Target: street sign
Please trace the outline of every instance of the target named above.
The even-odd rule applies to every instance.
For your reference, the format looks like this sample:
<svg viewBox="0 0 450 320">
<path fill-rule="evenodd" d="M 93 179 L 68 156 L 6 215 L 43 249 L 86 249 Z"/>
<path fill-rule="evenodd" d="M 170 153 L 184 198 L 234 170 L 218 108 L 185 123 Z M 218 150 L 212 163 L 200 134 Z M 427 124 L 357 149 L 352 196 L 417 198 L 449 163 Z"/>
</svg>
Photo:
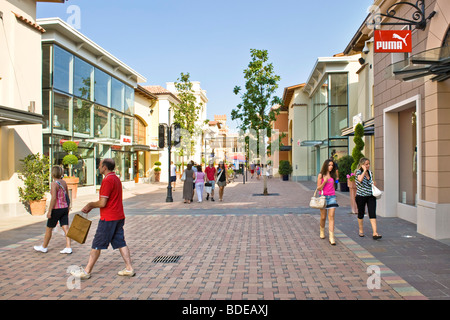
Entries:
<svg viewBox="0 0 450 320">
<path fill-rule="evenodd" d="M 379 53 L 389 53 L 408 52 L 412 52 L 411 30 L 374 30 L 374 52 Z"/>
</svg>

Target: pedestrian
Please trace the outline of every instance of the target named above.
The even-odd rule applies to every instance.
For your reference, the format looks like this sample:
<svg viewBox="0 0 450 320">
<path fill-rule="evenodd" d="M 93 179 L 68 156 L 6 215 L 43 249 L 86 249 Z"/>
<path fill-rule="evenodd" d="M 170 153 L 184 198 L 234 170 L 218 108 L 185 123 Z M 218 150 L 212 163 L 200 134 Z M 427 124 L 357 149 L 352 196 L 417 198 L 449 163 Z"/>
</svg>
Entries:
<svg viewBox="0 0 450 320">
<path fill-rule="evenodd" d="M 48 245 L 52 236 L 52 233 L 58 222 L 66 235 L 66 246 L 60 253 L 65 254 L 72 254 L 71 243 L 71 239 L 67 237 L 67 233 L 69 229 L 69 206 L 66 200 L 66 194 L 68 194 L 68 188 L 66 183 L 62 178 L 64 172 L 62 167 L 58 166 L 53 166 L 51 172 L 52 178 L 53 180 L 51 184 L 51 199 L 48 210 L 47 216 L 48 220 L 45 234 L 43 244 L 39 246 L 34 246 L 34 250 L 45 253 L 48 251 Z"/>
<path fill-rule="evenodd" d="M 372 183 L 376 184 L 373 179 L 373 175 L 370 169 L 370 160 L 364 157 L 360 159 L 357 169 L 355 173 L 356 179 L 356 188 L 357 188 L 355 200 L 357 205 L 358 211 L 358 216 L 359 236 L 364 238 L 363 225 L 363 220 L 365 212 L 365 207 L 367 205 L 370 222 L 372 227 L 373 239 L 377 240 L 382 238 L 382 236 L 378 234 L 377 230 L 376 211 L 376 199 L 372 193 Z"/>
<path fill-rule="evenodd" d="M 197 165 L 192 159 L 191 161 L 192 169 L 194 172 L 195 174 L 197 171 Z M 193 180 L 193 183 L 192 196 L 190 201 L 192 202 L 194 197 L 195 191 L 195 183 Z"/>
<path fill-rule="evenodd" d="M 215 201 L 214 199 L 215 181 L 217 174 L 216 168 L 214 167 L 214 163 L 212 160 L 209 162 L 209 166 L 205 168 L 206 180 L 206 182 L 211 183 L 211 201 Z M 210 194 L 208 193 L 207 192 L 206 200 L 210 200 L 209 199 Z"/>
<path fill-rule="evenodd" d="M 257 164 L 256 167 L 256 175 L 258 181 L 260 179 L 261 169 L 259 164 Z"/>
<path fill-rule="evenodd" d="M 100 218 L 96 232 L 94 237 L 88 262 L 85 268 L 79 267 L 79 270 L 75 270 L 71 272 L 72 275 L 81 279 L 90 279 L 92 270 L 100 255 L 101 251 L 107 249 L 110 243 L 113 249 L 119 249 L 121 255 L 125 263 L 125 268 L 117 273 L 121 276 L 134 276 L 135 272 L 132 266 L 131 260 L 130 251 L 125 241 L 124 230 L 125 217 L 122 196 L 122 184 L 119 178 L 114 171 L 115 167 L 115 163 L 113 159 L 107 158 L 101 161 L 99 165 L 99 172 L 104 175 L 99 193 L 99 200 L 95 202 L 89 202 L 81 211 L 87 214 L 94 208 L 100 208 Z"/>
<path fill-rule="evenodd" d="M 176 173 L 176 167 L 173 163 L 173 161 L 171 161 L 170 172 L 170 179 L 171 187 L 173 182 L 173 191 L 175 191 L 176 181 L 177 180 Z"/>
<path fill-rule="evenodd" d="M 195 178 L 194 183 L 195 181 L 195 186 L 197 194 L 198 201 L 196 201 L 200 203 L 202 202 L 203 192 L 205 180 L 205 174 L 206 173 L 202 172 L 202 166 L 200 165 L 197 166 L 197 171 L 195 174 Z"/>
<path fill-rule="evenodd" d="M 333 161 L 335 169 L 336 169 L 336 173 L 335 186 L 335 190 L 337 190 L 337 188 L 339 181 L 339 175 L 338 164 L 336 160 L 336 156 L 338 155 L 333 155 L 333 152 L 332 155 L 329 159 L 329 160 Z M 333 150 L 334 152 L 336 151 L 334 150 Z"/>
<path fill-rule="evenodd" d="M 226 185 L 226 170 L 223 161 L 220 161 L 217 170 L 217 184 L 219 188 L 219 201 L 223 201 L 224 188 Z"/>
<path fill-rule="evenodd" d="M 321 215 L 320 220 L 320 238 L 325 240 L 325 229 L 326 219 L 328 215 L 329 235 L 329 241 L 332 246 L 336 244 L 334 235 L 335 217 L 335 209 L 340 206 L 337 203 L 334 185 L 336 178 L 336 169 L 332 160 L 328 159 L 323 163 L 321 171 L 318 175 L 317 182 L 317 188 L 326 198 L 326 208 L 320 210 Z"/>
<path fill-rule="evenodd" d="M 192 168 L 192 163 L 188 163 L 186 168 L 184 172 L 185 178 L 183 188 L 183 195 L 184 203 L 190 203 L 192 200 L 193 194 L 194 176 L 194 172 Z"/>
<path fill-rule="evenodd" d="M 253 162 L 250 164 L 251 178 L 253 178 L 255 169 L 255 165 Z"/>
</svg>

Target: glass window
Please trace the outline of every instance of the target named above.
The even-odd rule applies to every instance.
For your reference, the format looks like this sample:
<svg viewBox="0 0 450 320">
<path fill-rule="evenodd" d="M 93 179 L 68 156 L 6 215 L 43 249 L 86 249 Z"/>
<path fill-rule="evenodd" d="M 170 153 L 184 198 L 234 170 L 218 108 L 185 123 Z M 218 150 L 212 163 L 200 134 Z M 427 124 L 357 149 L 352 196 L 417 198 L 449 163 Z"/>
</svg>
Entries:
<svg viewBox="0 0 450 320">
<path fill-rule="evenodd" d="M 111 138 L 116 139 L 120 139 L 120 135 L 122 135 L 122 118 L 123 118 L 121 114 L 113 111 L 111 114 Z"/>
<path fill-rule="evenodd" d="M 50 98 L 51 92 L 49 91 L 43 91 L 42 96 L 42 112 L 44 117 L 43 121 L 44 119 L 43 129 L 49 129 L 50 123 Z"/>
<path fill-rule="evenodd" d="M 73 95 L 89 100 L 91 100 L 92 94 L 92 86 L 93 66 L 82 60 L 76 57 L 75 56 L 74 79 L 74 86 Z"/>
<path fill-rule="evenodd" d="M 347 105 L 348 103 L 347 92 L 348 94 L 348 85 L 347 74 L 329 74 L 329 105 Z"/>
<path fill-rule="evenodd" d="M 134 114 L 134 88 L 127 86 L 125 86 L 125 113 L 130 114 L 130 115 Z"/>
<path fill-rule="evenodd" d="M 123 112 L 124 110 L 124 97 L 125 85 L 121 82 L 114 78 L 112 78 L 111 85 L 111 107 L 119 111 Z"/>
<path fill-rule="evenodd" d="M 96 105 L 94 107 L 94 130 L 95 128 L 94 136 L 96 137 L 105 138 L 109 138 L 110 134 L 109 127 L 108 114 L 108 110 L 107 108 Z"/>
<path fill-rule="evenodd" d="M 43 54 L 42 58 L 43 62 L 42 71 L 42 88 L 45 89 L 51 88 L 51 46 L 45 44 L 42 48 L 42 54 Z"/>
<path fill-rule="evenodd" d="M 70 72 L 72 61 L 73 56 L 66 51 L 55 45 L 54 48 L 54 59 L 53 82 L 53 87 L 64 92 L 71 93 L 70 88 L 71 80 L 70 78 L 71 72 Z"/>
<path fill-rule="evenodd" d="M 135 118 L 134 125 L 134 140 L 136 144 L 145 145 L 146 145 L 146 127 L 144 123 L 141 119 L 137 118 Z"/>
<path fill-rule="evenodd" d="M 108 97 L 109 97 L 110 90 L 111 76 L 96 68 L 95 67 L 94 76 L 94 94 L 95 102 L 104 106 L 108 106 L 109 107 Z"/>
<path fill-rule="evenodd" d="M 329 107 L 329 138 L 337 138 L 342 136 L 342 134 L 341 130 L 348 127 L 347 111 L 347 107 Z"/>
<path fill-rule="evenodd" d="M 124 135 L 131 136 L 132 136 L 133 130 L 133 122 L 134 124 L 133 118 L 129 117 L 124 117 Z"/>
<path fill-rule="evenodd" d="M 73 106 L 73 125 L 74 133 L 79 133 L 84 134 L 91 135 L 91 113 L 92 103 L 79 99 L 74 99 Z"/>
<path fill-rule="evenodd" d="M 55 92 L 54 95 L 54 110 L 52 122 L 53 128 L 59 130 L 65 131 L 69 131 L 69 107 L 71 102 L 71 98 L 65 95 L 60 94 Z"/>
</svg>

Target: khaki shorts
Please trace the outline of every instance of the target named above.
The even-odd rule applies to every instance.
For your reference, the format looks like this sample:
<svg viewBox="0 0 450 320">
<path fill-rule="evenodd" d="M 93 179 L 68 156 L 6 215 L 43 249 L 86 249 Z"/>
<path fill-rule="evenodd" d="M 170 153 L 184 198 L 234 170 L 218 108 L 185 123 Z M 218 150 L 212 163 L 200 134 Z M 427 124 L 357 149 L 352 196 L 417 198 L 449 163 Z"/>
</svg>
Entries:
<svg viewBox="0 0 450 320">
<path fill-rule="evenodd" d="M 218 181 L 217 184 L 219 187 L 223 187 L 226 186 L 226 181 Z"/>
</svg>

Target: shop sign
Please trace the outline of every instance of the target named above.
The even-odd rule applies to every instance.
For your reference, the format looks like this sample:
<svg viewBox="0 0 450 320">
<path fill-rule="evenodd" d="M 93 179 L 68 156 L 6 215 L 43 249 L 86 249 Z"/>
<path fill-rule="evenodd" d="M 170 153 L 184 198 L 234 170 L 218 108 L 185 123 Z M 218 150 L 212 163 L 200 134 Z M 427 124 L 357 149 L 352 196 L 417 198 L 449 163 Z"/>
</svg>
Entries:
<svg viewBox="0 0 450 320">
<path fill-rule="evenodd" d="M 120 138 L 120 143 L 122 146 L 127 145 L 132 145 L 132 138 L 131 136 L 121 135 Z"/>
<path fill-rule="evenodd" d="M 378 53 L 389 53 L 408 52 L 412 52 L 411 30 L 374 30 L 374 51 Z"/>
</svg>

